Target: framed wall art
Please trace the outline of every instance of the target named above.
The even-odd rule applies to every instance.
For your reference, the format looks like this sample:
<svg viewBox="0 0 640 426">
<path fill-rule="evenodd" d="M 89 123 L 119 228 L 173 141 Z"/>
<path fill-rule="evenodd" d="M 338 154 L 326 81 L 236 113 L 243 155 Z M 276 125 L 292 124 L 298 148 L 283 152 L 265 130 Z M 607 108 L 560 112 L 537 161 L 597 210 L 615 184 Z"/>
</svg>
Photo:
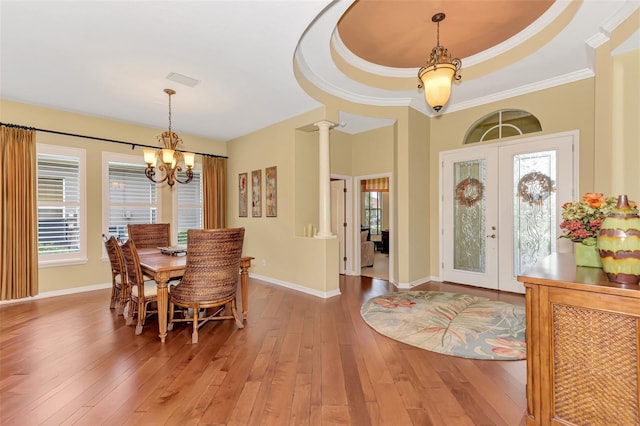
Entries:
<svg viewBox="0 0 640 426">
<path fill-rule="evenodd" d="M 266 213 L 267 217 L 277 217 L 277 166 L 265 168 L 265 191 Z"/>
<path fill-rule="evenodd" d="M 248 174 L 246 173 L 241 173 L 238 180 L 239 202 L 239 217 L 248 217 L 248 182 L 247 184 Z"/>
<path fill-rule="evenodd" d="M 261 217 L 262 213 L 262 205 L 261 203 L 262 199 L 261 186 L 262 174 L 262 170 L 255 170 L 251 172 L 252 180 L 252 217 Z"/>
</svg>

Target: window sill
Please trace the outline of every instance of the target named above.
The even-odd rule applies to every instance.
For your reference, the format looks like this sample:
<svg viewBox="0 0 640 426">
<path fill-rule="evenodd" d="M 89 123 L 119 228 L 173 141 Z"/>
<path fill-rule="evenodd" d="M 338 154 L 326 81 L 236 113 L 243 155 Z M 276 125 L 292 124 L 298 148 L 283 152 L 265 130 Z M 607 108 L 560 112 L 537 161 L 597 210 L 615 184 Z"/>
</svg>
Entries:
<svg viewBox="0 0 640 426">
<path fill-rule="evenodd" d="M 71 258 L 69 259 L 63 259 L 40 261 L 38 263 L 38 267 L 41 269 L 56 267 L 70 266 L 75 265 L 79 265 L 86 264 L 89 260 L 86 258 Z"/>
</svg>

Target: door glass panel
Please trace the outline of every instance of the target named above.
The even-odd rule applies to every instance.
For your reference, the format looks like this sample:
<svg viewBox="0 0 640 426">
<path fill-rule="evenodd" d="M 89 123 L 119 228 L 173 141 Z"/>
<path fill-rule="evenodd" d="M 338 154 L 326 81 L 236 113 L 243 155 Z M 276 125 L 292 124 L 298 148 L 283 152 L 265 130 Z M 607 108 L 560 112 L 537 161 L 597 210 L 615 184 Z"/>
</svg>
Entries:
<svg viewBox="0 0 640 426">
<path fill-rule="evenodd" d="M 514 260 L 514 277 L 518 275 L 547 255 L 555 251 L 556 233 L 556 196 L 555 191 L 556 173 L 556 150 L 514 155 Z"/>
<path fill-rule="evenodd" d="M 454 269 L 477 272 L 486 272 L 485 257 L 486 248 L 485 227 L 485 200 L 484 196 L 485 178 L 485 160 L 473 160 L 454 163 L 453 168 L 455 186 L 453 195 L 455 200 L 453 209 L 454 221 L 454 259 L 453 263 Z"/>
</svg>

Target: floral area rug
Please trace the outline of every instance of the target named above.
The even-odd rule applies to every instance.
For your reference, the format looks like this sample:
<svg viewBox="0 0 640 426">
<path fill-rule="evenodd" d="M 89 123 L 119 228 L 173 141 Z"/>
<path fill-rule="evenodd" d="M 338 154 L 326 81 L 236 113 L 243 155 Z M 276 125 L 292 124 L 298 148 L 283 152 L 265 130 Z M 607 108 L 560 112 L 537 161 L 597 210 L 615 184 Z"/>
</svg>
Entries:
<svg viewBox="0 0 640 426">
<path fill-rule="evenodd" d="M 496 360 L 521 360 L 526 358 L 525 331 L 525 308 L 507 303 L 463 294 L 432 291 L 408 291 L 385 294 L 366 301 L 361 308 L 361 314 L 366 323 L 381 334 L 404 343 L 438 353 L 468 358 Z"/>
</svg>

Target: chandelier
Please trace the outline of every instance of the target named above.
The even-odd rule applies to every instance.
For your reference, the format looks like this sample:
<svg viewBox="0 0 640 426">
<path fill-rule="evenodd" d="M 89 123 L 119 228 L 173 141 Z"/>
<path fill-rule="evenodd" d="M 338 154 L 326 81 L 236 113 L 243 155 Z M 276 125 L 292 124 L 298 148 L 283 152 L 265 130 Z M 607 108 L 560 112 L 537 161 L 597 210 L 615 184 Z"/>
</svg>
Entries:
<svg viewBox="0 0 640 426">
<path fill-rule="evenodd" d="M 150 149 L 144 149 L 144 160 L 147 165 L 145 172 L 146 177 L 157 184 L 166 181 L 171 188 L 176 182 L 183 184 L 189 183 L 193 177 L 193 171 L 195 154 L 190 152 L 181 152 L 176 150 L 177 145 L 183 143 L 180 137 L 172 131 L 171 110 L 171 98 L 176 92 L 170 88 L 163 91 L 169 95 L 169 113 L 168 117 L 169 121 L 168 131 L 163 132 L 158 138 L 158 141 L 163 143 L 164 148 L 158 150 Z M 186 179 L 182 181 L 178 179 L 177 172 L 182 171 L 181 161 L 186 168 Z M 156 178 L 156 163 L 158 170 L 165 173 L 164 177 L 161 179 Z"/>
<path fill-rule="evenodd" d="M 419 88 L 424 88 L 424 94 L 427 103 L 437 112 L 448 102 L 451 92 L 451 85 L 453 80 L 461 81 L 461 76 L 459 72 L 461 68 L 461 60 L 456 58 L 452 59 L 450 54 L 446 48 L 440 45 L 439 40 L 439 23 L 445 19 L 445 13 L 436 13 L 431 20 L 437 24 L 437 44 L 432 50 L 427 60 L 427 64 L 419 69 L 418 76 L 420 80 Z"/>
</svg>

